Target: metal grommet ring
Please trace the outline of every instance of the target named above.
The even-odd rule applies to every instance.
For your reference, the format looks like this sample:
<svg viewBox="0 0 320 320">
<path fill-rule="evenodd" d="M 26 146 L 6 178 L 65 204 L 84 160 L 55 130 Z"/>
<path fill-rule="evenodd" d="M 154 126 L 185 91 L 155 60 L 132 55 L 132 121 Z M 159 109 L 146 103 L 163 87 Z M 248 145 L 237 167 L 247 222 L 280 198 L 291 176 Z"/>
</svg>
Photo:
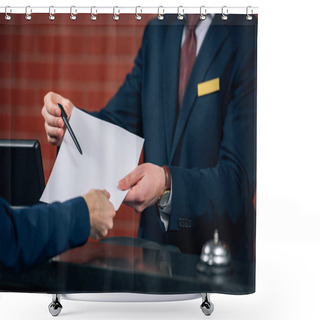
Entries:
<svg viewBox="0 0 320 320">
<path fill-rule="evenodd" d="M 253 19 L 252 14 L 253 14 L 253 10 L 251 6 L 248 6 L 246 9 L 246 20 L 251 21 Z M 251 8 L 251 12 L 249 15 L 249 11 Z"/>
<path fill-rule="evenodd" d="M 29 21 L 32 19 L 31 14 L 32 14 L 32 10 L 30 6 L 27 6 L 25 10 L 25 19 Z"/>
<path fill-rule="evenodd" d="M 73 21 L 77 19 L 76 14 L 77 16 L 77 10 L 75 6 L 72 6 L 70 9 L 70 19 Z"/>
<path fill-rule="evenodd" d="M 225 6 L 223 6 L 221 12 L 221 19 L 223 20 L 227 20 L 228 18 L 228 8 Z"/>
<path fill-rule="evenodd" d="M 95 6 L 93 6 L 92 8 L 91 6 L 90 14 L 90 18 L 92 21 L 96 21 L 97 19 L 97 10 Z M 95 9 L 95 13 L 93 12 Z"/>
<path fill-rule="evenodd" d="M 183 20 L 184 18 L 184 10 L 183 6 L 179 6 L 178 8 L 177 17 L 178 20 Z"/>
<path fill-rule="evenodd" d="M 49 20 L 53 21 L 54 19 L 55 21 L 55 14 L 54 16 L 55 12 L 54 6 L 50 6 L 49 9 Z"/>
<path fill-rule="evenodd" d="M 5 9 L 5 20 L 10 21 L 12 17 L 7 13 L 11 13 L 12 11 L 10 8 L 10 6 L 6 6 Z"/>
<path fill-rule="evenodd" d="M 158 9 L 158 18 L 157 16 L 158 20 L 164 20 L 164 10 L 163 6 L 159 6 Z M 160 9 L 162 9 L 162 13 L 160 13 Z"/>
<path fill-rule="evenodd" d="M 205 6 L 201 6 L 200 9 L 200 20 L 204 20 L 206 19 L 207 9 L 206 10 Z"/>
<path fill-rule="evenodd" d="M 138 22 L 139 21 L 143 18 L 142 17 L 141 15 L 142 13 L 142 8 L 139 6 L 138 5 L 135 9 L 135 18 Z M 140 14 L 139 13 L 138 15 L 138 9 L 140 12 Z"/>
<path fill-rule="evenodd" d="M 118 21 L 120 18 L 119 16 L 120 12 L 119 8 L 116 6 L 113 8 L 113 19 L 114 21 Z M 117 9 L 117 14 L 116 12 Z"/>
</svg>

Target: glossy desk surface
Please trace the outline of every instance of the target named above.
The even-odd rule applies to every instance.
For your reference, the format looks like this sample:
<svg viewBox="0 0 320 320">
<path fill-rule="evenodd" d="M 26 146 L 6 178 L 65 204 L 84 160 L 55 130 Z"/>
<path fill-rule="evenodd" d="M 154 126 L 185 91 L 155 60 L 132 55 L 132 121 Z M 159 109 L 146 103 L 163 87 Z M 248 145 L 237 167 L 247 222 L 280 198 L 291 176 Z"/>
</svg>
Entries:
<svg viewBox="0 0 320 320">
<path fill-rule="evenodd" d="M 198 293 L 202 292 L 236 294 L 244 294 L 253 293 L 255 289 L 254 265 L 242 262 L 233 261 L 233 269 L 231 273 L 223 275 L 208 275 L 200 273 L 196 270 L 196 266 L 199 262 L 200 257 L 196 255 L 185 254 L 159 246 L 145 245 L 141 246 L 131 245 L 120 245 L 107 239 L 107 242 L 88 242 L 85 246 L 68 251 L 52 261 L 32 268 L 24 272 L 14 273 L 0 267 L 0 291 L 62 293 L 127 292 L 141 293 L 164 294 Z"/>
</svg>

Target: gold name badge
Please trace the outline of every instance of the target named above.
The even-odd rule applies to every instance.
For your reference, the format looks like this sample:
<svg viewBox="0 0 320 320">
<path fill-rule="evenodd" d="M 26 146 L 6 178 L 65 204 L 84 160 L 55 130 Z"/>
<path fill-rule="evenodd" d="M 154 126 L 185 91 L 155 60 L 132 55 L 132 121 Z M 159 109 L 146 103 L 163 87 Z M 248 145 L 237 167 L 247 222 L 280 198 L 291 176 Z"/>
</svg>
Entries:
<svg viewBox="0 0 320 320">
<path fill-rule="evenodd" d="M 198 97 L 212 93 L 220 90 L 220 83 L 219 78 L 214 78 L 216 79 L 209 80 L 198 84 Z"/>
</svg>

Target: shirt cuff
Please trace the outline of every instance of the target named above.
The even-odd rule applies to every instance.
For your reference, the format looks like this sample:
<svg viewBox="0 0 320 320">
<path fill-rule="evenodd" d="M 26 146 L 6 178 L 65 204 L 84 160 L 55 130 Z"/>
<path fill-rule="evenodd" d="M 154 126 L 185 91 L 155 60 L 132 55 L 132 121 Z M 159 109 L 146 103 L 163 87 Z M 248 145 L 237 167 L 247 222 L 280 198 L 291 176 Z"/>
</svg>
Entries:
<svg viewBox="0 0 320 320">
<path fill-rule="evenodd" d="M 171 188 L 169 200 L 166 206 L 161 211 L 159 208 L 160 219 L 164 225 L 165 229 L 165 231 L 168 231 L 170 217 L 171 213 L 172 199 L 172 177 L 171 180 Z"/>
</svg>

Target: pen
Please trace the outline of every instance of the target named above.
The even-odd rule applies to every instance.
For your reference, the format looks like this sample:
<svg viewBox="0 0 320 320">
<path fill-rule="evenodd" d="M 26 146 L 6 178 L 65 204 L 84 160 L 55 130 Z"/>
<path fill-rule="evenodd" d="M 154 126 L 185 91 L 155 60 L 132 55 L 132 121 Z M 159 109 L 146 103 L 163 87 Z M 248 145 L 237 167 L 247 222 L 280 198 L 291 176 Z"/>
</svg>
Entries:
<svg viewBox="0 0 320 320">
<path fill-rule="evenodd" d="M 77 148 L 81 155 L 82 153 L 82 151 L 80 146 L 70 125 L 67 118 L 67 115 L 62 105 L 58 103 L 59 104 L 57 104 L 61 111 L 61 116 L 63 120 L 65 125 L 69 132 Z"/>
</svg>

